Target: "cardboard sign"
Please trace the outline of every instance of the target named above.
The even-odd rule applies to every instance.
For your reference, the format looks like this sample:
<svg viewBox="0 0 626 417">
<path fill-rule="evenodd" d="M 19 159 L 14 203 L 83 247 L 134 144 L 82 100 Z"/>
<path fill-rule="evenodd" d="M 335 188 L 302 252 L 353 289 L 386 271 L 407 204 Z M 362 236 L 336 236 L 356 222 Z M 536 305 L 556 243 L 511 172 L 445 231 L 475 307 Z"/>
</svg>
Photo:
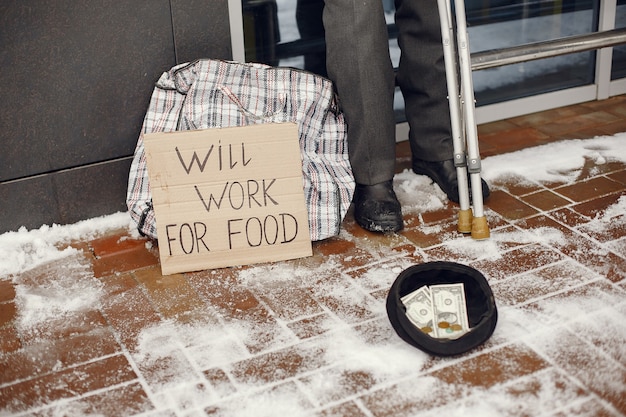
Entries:
<svg viewBox="0 0 626 417">
<path fill-rule="evenodd" d="M 296 123 L 284 123 L 166 133 L 151 133 L 144 136 L 148 172 L 156 219 L 161 266 L 164 275 L 180 272 L 298 258 L 312 255 L 307 208 L 304 198 L 301 157 Z"/>
</svg>

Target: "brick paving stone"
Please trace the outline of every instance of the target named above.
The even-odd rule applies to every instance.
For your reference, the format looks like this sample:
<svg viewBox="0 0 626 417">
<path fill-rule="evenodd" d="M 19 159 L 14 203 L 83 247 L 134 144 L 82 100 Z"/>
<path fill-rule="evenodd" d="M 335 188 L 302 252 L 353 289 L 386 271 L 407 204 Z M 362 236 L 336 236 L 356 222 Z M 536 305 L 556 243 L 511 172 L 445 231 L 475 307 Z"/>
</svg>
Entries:
<svg viewBox="0 0 626 417">
<path fill-rule="evenodd" d="M 484 202 L 492 238 L 468 246 L 472 238 L 456 231 L 458 205 L 447 202 L 438 210 L 404 213 L 405 229 L 397 234 L 374 234 L 358 227 L 350 210 L 337 237 L 313 244 L 313 256 L 295 260 L 162 276 L 155 242 L 130 236 L 128 230 L 115 230 L 93 241 L 63 243 L 78 249 L 62 259 L 48 262 L 0 282 L 0 414 L 27 416 L 86 415 L 159 417 L 257 415 L 270 409 L 278 415 L 431 417 L 488 411 L 501 416 L 626 416 L 626 358 L 623 347 L 626 311 L 626 232 L 623 214 L 613 212 L 625 194 L 626 168 L 622 162 L 588 157 L 573 183 L 559 181 L 543 184 L 517 177 L 497 178 L 491 183 L 492 195 Z M 495 295 L 500 319 L 490 340 L 466 354 L 450 358 L 430 356 L 398 339 L 385 313 L 385 302 L 390 284 L 405 267 L 433 260 L 452 260 L 473 266 L 487 276 Z M 590 102 L 480 126 L 481 143 L 488 154 L 570 138 L 616 133 L 625 126 L 626 95 L 599 102 Z M 397 172 L 410 168 L 410 148 L 407 141 L 397 145 Z M 26 317 L 28 302 L 45 298 L 35 317 Z M 60 306 L 53 302 L 65 296 L 74 305 Z"/>
<path fill-rule="evenodd" d="M 0 409 L 13 413 L 27 410 L 34 407 L 40 407 L 58 400 L 65 400 L 80 396 L 93 391 L 113 386 L 133 380 L 136 376 L 129 363 L 123 355 L 116 355 L 93 362 L 88 363 L 71 368 L 29 379 L 13 384 L 0 387 Z"/>
</svg>

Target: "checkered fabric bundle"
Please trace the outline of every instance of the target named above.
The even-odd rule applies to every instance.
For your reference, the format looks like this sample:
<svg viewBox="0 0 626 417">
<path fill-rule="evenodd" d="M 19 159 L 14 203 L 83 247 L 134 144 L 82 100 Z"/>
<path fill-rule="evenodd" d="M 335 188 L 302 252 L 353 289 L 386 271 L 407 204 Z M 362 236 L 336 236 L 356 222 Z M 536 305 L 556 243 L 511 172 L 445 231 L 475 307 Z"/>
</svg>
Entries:
<svg viewBox="0 0 626 417">
<path fill-rule="evenodd" d="M 344 117 L 340 111 L 331 80 L 297 69 L 272 67 L 260 64 L 253 64 L 207 59 L 179 65 L 164 73 L 156 84 L 136 148 L 130 171 L 127 195 L 127 203 L 131 217 L 141 233 L 152 238 L 157 238 L 156 222 L 151 197 L 143 140 L 144 133 L 230 127 L 264 123 L 296 122 L 298 126 L 300 147 L 302 155 L 304 191 L 308 210 L 311 240 L 321 240 L 338 234 L 341 222 L 349 207 L 354 189 L 354 181 L 348 158 L 346 137 L 347 129 Z"/>
</svg>

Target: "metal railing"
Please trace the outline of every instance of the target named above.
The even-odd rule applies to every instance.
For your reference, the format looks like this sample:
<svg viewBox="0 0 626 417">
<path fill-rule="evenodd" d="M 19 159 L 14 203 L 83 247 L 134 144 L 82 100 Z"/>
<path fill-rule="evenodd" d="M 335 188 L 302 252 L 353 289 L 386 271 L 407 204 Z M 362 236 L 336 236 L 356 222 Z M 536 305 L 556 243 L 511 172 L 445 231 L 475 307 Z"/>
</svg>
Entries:
<svg viewBox="0 0 626 417">
<path fill-rule="evenodd" d="M 626 44 L 626 28 L 623 28 L 572 36 L 551 40 L 538 42 L 512 47 L 478 52 L 471 54 L 471 69 L 474 71 L 497 67 L 545 58 L 598 49 L 614 46 L 622 44 Z"/>
</svg>

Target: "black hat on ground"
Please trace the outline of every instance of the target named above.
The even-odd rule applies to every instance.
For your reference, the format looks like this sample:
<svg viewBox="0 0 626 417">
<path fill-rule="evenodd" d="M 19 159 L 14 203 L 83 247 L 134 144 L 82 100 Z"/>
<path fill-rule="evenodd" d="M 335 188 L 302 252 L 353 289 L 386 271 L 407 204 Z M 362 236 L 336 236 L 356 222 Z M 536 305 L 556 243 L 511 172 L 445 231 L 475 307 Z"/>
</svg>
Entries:
<svg viewBox="0 0 626 417">
<path fill-rule="evenodd" d="M 430 262 L 409 267 L 401 272 L 392 285 L 387 297 L 386 307 L 389 319 L 397 334 L 406 342 L 430 354 L 438 356 L 452 356 L 467 352 L 486 341 L 492 334 L 495 328 L 497 320 L 497 311 L 492 291 L 485 277 L 475 269 L 461 264 L 450 262 Z M 462 282 L 464 286 L 470 331 L 456 339 L 444 339 L 434 338 L 423 332 L 411 322 L 406 314 L 406 309 L 400 298 L 425 285 L 453 284 Z"/>
</svg>

